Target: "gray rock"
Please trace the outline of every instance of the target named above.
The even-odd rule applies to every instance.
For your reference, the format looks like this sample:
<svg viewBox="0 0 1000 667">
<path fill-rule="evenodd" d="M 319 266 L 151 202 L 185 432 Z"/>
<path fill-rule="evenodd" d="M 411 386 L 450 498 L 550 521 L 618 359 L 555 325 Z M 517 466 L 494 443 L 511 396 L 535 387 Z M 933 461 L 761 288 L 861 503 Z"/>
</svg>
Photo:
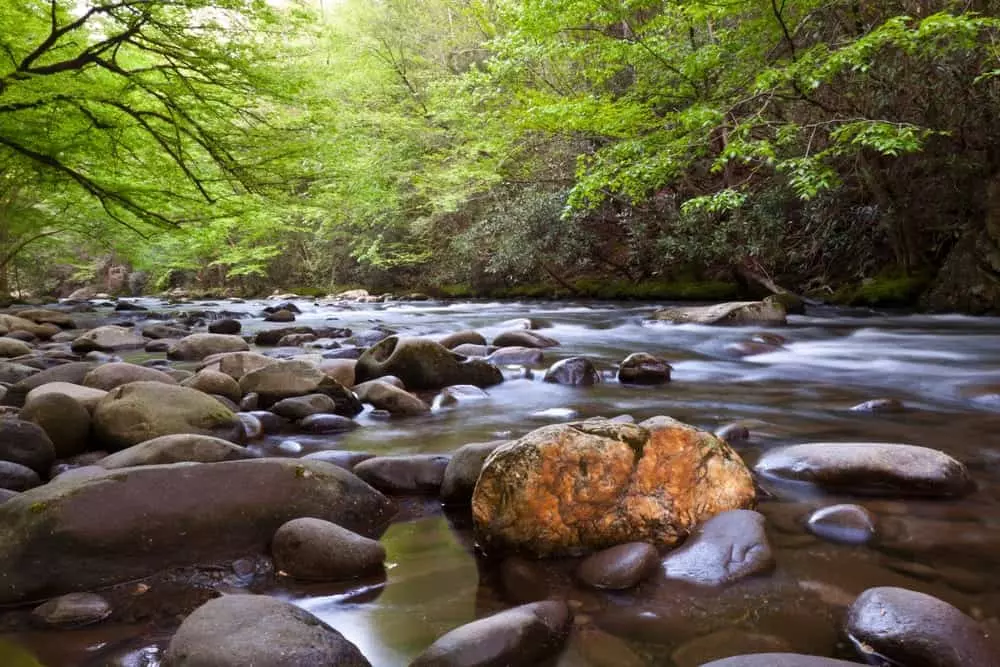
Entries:
<svg viewBox="0 0 1000 667">
<path fill-rule="evenodd" d="M 271 549 L 276 568 L 295 578 L 320 581 L 338 581 L 355 578 L 381 568 L 386 556 L 385 549 L 378 541 L 361 536 L 334 523 L 314 518 L 299 518 L 282 525 L 275 534 Z"/>
<path fill-rule="evenodd" d="M 0 489 L 0 504 L 1 504 L 18 496 L 20 492 L 15 491 L 7 489 Z"/>
<path fill-rule="evenodd" d="M 267 322 L 287 323 L 295 321 L 295 314 L 288 310 L 280 309 L 268 314 L 263 318 Z"/>
<path fill-rule="evenodd" d="M 482 400 L 490 398 L 484 390 L 472 385 L 455 385 L 445 388 L 433 398 L 432 404 L 434 409 L 453 406 L 465 402 Z"/>
<path fill-rule="evenodd" d="M 455 353 L 467 357 L 476 357 L 485 358 L 495 349 L 492 346 L 464 343 L 453 347 L 447 348 Z"/>
<path fill-rule="evenodd" d="M 240 388 L 243 394 L 256 393 L 265 401 L 273 402 L 286 398 L 317 393 L 323 381 L 329 378 L 317 367 L 304 361 L 280 360 L 250 371 L 242 375 L 239 380 Z"/>
<path fill-rule="evenodd" d="M 95 624 L 107 618 L 112 612 L 112 606 L 106 599 L 99 595 L 91 593 L 70 593 L 48 601 L 37 607 L 32 612 L 32 617 L 41 624 L 61 628 L 75 628 Z"/>
<path fill-rule="evenodd" d="M 394 415 L 401 416 L 415 416 L 430 413 L 430 407 L 418 397 L 402 389 L 380 380 L 371 380 L 355 386 L 354 390 L 361 401 L 371 404 L 377 409 L 385 410 Z"/>
<path fill-rule="evenodd" d="M 559 342 L 556 340 L 528 329 L 515 329 L 502 332 L 493 339 L 492 345 L 499 348 L 508 347 L 543 348 L 558 346 Z"/>
<path fill-rule="evenodd" d="M 71 349 L 79 355 L 93 350 L 104 351 L 114 351 L 130 349 L 140 349 L 146 345 L 147 340 L 141 336 L 135 334 L 132 329 L 113 325 L 108 325 L 95 328 L 76 338 L 71 344 Z"/>
<path fill-rule="evenodd" d="M 498 440 L 487 442 L 466 444 L 454 452 L 445 469 L 440 492 L 441 501 L 449 505 L 466 505 L 470 503 L 474 489 L 485 460 L 494 450 L 511 441 L 507 440 Z"/>
<path fill-rule="evenodd" d="M 283 399 L 274 404 L 269 410 L 287 419 L 295 421 L 304 419 L 312 415 L 323 413 L 335 413 L 337 406 L 333 399 L 324 394 L 311 394 L 304 396 L 300 396 Z"/>
<path fill-rule="evenodd" d="M 615 546 L 595 553 L 584 559 L 576 569 L 576 576 L 587 585 L 599 589 L 622 590 L 634 587 L 658 568 L 660 561 L 659 553 L 655 547 L 645 542 L 634 542 Z"/>
<path fill-rule="evenodd" d="M 30 468 L 13 462 L 0 460 L 0 489 L 21 492 L 37 487 L 42 483 L 40 475 Z"/>
<path fill-rule="evenodd" d="M 34 374 L 38 373 L 39 369 L 19 363 L 0 361 L 0 382 L 8 384 L 14 384 L 29 377 Z"/>
<path fill-rule="evenodd" d="M 46 474 L 55 460 L 56 456 L 54 445 L 44 429 L 32 422 L 20 419 L 2 418 L 0 422 L 0 461 L 9 461 L 29 468 L 40 474 Z"/>
<path fill-rule="evenodd" d="M 165 667 L 372 667 L 357 647 L 315 616 L 291 603 L 266 596 L 248 595 L 227 595 L 204 604 L 185 619 L 171 640 L 161 664 Z"/>
<path fill-rule="evenodd" d="M 869 541 L 875 534 L 875 520 L 872 514 L 862 506 L 849 504 L 841 504 L 822 508 L 814 512 L 807 521 L 807 528 L 812 534 L 829 541 L 850 544 L 863 544 Z"/>
<path fill-rule="evenodd" d="M 520 606 L 458 627 L 441 637 L 410 663 L 410 667 L 498 667 L 507 665 L 528 666 L 537 664 L 561 648 L 572 625 L 572 614 L 564 601 L 543 601 Z"/>
<path fill-rule="evenodd" d="M 12 358 L 19 357 L 31 354 L 33 348 L 25 342 L 9 337 L 4 336 L 0 338 L 0 358 Z"/>
<path fill-rule="evenodd" d="M 353 469 L 353 473 L 375 488 L 387 494 L 402 495 L 438 495 L 450 457 L 446 455 L 409 455 L 377 457 L 358 463 Z"/>
<path fill-rule="evenodd" d="M 303 459 L 310 460 L 316 460 L 330 463 L 346 470 L 352 470 L 355 465 L 364 461 L 374 458 L 374 454 L 362 452 L 335 450 L 325 450 L 311 453 L 303 457 Z"/>
<path fill-rule="evenodd" d="M 108 391 L 124 384 L 141 381 L 148 382 L 159 382 L 176 386 L 177 381 L 162 371 L 134 364 L 122 362 L 114 362 L 100 365 L 85 376 L 82 383 L 84 386 Z"/>
<path fill-rule="evenodd" d="M 263 437 L 264 433 L 264 427 L 260 419 L 256 416 L 248 412 L 236 412 L 237 417 L 243 426 L 245 435 L 248 441 L 252 441 Z"/>
<path fill-rule="evenodd" d="M 762 456 L 755 468 L 758 473 L 767 477 L 809 482 L 826 489 L 847 492 L 909 496 L 960 496 L 971 490 L 972 482 L 964 465 L 940 451 L 910 445 L 878 443 L 811 443 L 770 450 Z"/>
<path fill-rule="evenodd" d="M 620 383 L 629 384 L 655 385 L 668 383 L 671 378 L 672 367 L 666 360 L 647 353 L 633 353 L 626 357 L 620 364 L 617 376 Z"/>
<path fill-rule="evenodd" d="M 408 389 L 415 391 L 440 389 L 447 386 L 459 384 L 470 384 L 480 387 L 492 386 L 504 380 L 498 368 L 481 359 L 469 359 L 453 353 L 434 341 L 420 338 L 407 338 L 392 336 L 371 347 L 359 358 L 355 371 L 359 383 L 386 375 L 393 375 L 400 378 Z"/>
<path fill-rule="evenodd" d="M 234 352 L 210 356 L 202 360 L 199 370 L 209 369 L 218 371 L 226 374 L 238 381 L 246 374 L 279 362 L 277 359 L 254 352 Z"/>
<path fill-rule="evenodd" d="M 544 382 L 576 386 L 590 386 L 601 383 L 601 377 L 591 361 L 584 357 L 571 357 L 557 362 L 548 369 L 543 378 Z"/>
<path fill-rule="evenodd" d="M 200 333 L 187 336 L 176 342 L 167 353 L 168 359 L 198 361 L 215 354 L 250 351 L 248 343 L 239 336 L 213 333 Z"/>
<path fill-rule="evenodd" d="M 97 461 L 94 465 L 109 469 L 188 462 L 201 463 L 211 463 L 255 458 L 250 451 L 225 440 L 205 435 L 191 434 L 176 434 L 158 437 L 120 451 Z"/>
<path fill-rule="evenodd" d="M 765 520 L 764 516 L 752 510 L 731 510 L 718 514 L 699 526 L 683 545 L 666 556 L 663 560 L 664 573 L 667 578 L 687 581 L 698 585 L 715 586 L 730 583 L 749 576 L 769 570 L 774 566 L 774 558 L 764 530 Z"/>
<path fill-rule="evenodd" d="M 274 434 L 279 433 L 289 425 L 289 421 L 269 411 L 263 411 L 253 410 L 248 413 L 259 420 L 263 428 L 265 434 Z"/>
<path fill-rule="evenodd" d="M 357 422 L 349 418 L 340 415 L 323 413 L 319 413 L 310 415 L 301 420 L 298 425 L 300 429 L 307 433 L 318 434 L 329 434 L 349 431 L 359 427 Z"/>
<path fill-rule="evenodd" d="M 533 366 L 537 367 L 543 365 L 544 361 L 544 354 L 541 349 L 528 347 L 516 346 L 509 346 L 500 348 L 492 352 L 487 358 L 489 362 L 499 366 L 515 365 L 518 366 Z"/>
<path fill-rule="evenodd" d="M 1000 652 L 980 624 L 951 605 L 930 595 L 896 587 L 880 587 L 865 590 L 848 610 L 847 633 L 864 658 L 882 660 L 895 665 L 918 665 L 930 667 L 994 667 L 1000 664 Z"/>
<path fill-rule="evenodd" d="M 783 325 L 787 323 L 786 310 L 780 303 L 756 302 L 731 302 L 707 306 L 687 306 L 670 307 L 658 310 L 653 315 L 653 319 L 669 321 L 676 323 L 691 323 L 713 325 Z"/>
</svg>

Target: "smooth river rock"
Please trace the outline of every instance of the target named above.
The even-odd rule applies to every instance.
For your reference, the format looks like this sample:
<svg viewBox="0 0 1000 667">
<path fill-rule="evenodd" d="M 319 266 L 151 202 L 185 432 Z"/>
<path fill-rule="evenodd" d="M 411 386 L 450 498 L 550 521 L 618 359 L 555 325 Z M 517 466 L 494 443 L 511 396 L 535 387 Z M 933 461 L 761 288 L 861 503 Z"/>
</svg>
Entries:
<svg viewBox="0 0 1000 667">
<path fill-rule="evenodd" d="M 672 367 L 666 360 L 647 353 L 633 353 L 626 357 L 620 364 L 617 376 L 620 383 L 627 384 L 655 385 L 668 383 L 671 378 Z"/>
<path fill-rule="evenodd" d="M 964 465 L 945 453 L 932 449 L 904 444 L 827 442 L 797 445 L 766 451 L 754 469 L 763 476 L 779 479 L 808 482 L 829 490 L 850 493 L 905 496 L 932 496 L 947 497 L 964 495 L 972 489 L 972 482 Z"/>
<path fill-rule="evenodd" d="M 576 577 L 589 586 L 598 589 L 621 590 L 632 588 L 656 570 L 660 562 L 659 554 L 655 547 L 645 542 L 634 542 L 615 546 L 593 554 L 582 561 L 576 569 Z"/>
<path fill-rule="evenodd" d="M 102 621 L 112 613 L 112 608 L 109 602 L 102 596 L 92 593 L 70 593 L 50 600 L 35 608 L 32 612 L 33 619 L 45 625 L 61 628 L 75 628 L 93 624 Z"/>
<path fill-rule="evenodd" d="M 250 351 L 248 343 L 239 336 L 233 335 L 210 333 L 198 333 L 184 337 L 171 346 L 167 353 L 168 359 L 191 361 L 198 361 L 215 354 Z"/>
<path fill-rule="evenodd" d="M 329 521 L 308 517 L 293 520 L 281 526 L 273 538 L 271 549 L 276 568 L 295 578 L 319 581 L 337 581 L 355 578 L 381 568 L 386 556 L 385 548 L 377 541 L 360 535 Z"/>
<path fill-rule="evenodd" d="M 825 507 L 817 510 L 808 518 L 806 526 L 808 530 L 815 535 L 828 541 L 849 544 L 865 544 L 875 535 L 875 518 L 867 509 L 859 505 L 843 504 Z"/>
<path fill-rule="evenodd" d="M 601 376 L 591 361 L 584 357 L 577 356 L 561 360 L 553 364 L 546 372 L 543 378 L 544 382 L 575 386 L 590 386 L 601 383 Z"/>
<path fill-rule="evenodd" d="M 353 472 L 366 482 L 384 493 L 404 495 L 435 495 L 439 494 L 445 471 L 450 459 L 449 455 L 426 454 L 374 457 L 354 465 Z"/>
<path fill-rule="evenodd" d="M 740 457 L 727 444 L 711 434 L 662 416 L 646 421 L 640 425 L 601 419 L 542 427 L 494 451 L 486 461 L 473 494 L 472 507 L 476 540 L 487 552 L 524 551 L 538 556 L 579 555 L 629 542 L 642 541 L 669 547 L 684 539 L 697 523 L 729 509 L 753 507 L 756 499 L 753 478 Z"/>
<path fill-rule="evenodd" d="M 0 461 L 9 461 L 29 468 L 40 474 L 46 474 L 56 458 L 55 448 L 51 440 L 43 428 L 33 422 L 14 418 L 0 418 Z"/>
<path fill-rule="evenodd" d="M 173 385 L 178 384 L 174 378 L 162 371 L 155 369 L 124 362 L 113 362 L 100 365 L 85 376 L 82 383 L 84 386 L 107 391 L 127 383 L 140 381 L 157 382 Z"/>
<path fill-rule="evenodd" d="M 63 459 L 83 453 L 87 447 L 91 426 L 91 413 L 83 403 L 66 394 L 58 393 L 44 393 L 35 395 L 29 394 L 29 398 L 19 414 L 19 418 L 36 424 L 43 429 L 51 441 L 54 448 L 56 458 Z"/>
<path fill-rule="evenodd" d="M 442 502 L 448 505 L 466 505 L 470 503 L 476 483 L 486 459 L 500 446 L 507 444 L 510 440 L 498 440 L 479 443 L 470 443 L 462 446 L 452 454 L 444 473 L 440 491 L 440 495 Z"/>
<path fill-rule="evenodd" d="M 198 463 L 210 463 L 255 458 L 254 454 L 245 448 L 215 437 L 196 434 L 175 434 L 158 437 L 125 449 L 96 461 L 95 465 L 108 469 L 187 462 Z"/>
<path fill-rule="evenodd" d="M 358 360 L 355 370 L 358 383 L 388 375 L 399 377 L 410 391 L 435 390 L 458 384 L 470 384 L 480 387 L 487 387 L 501 383 L 503 379 L 500 369 L 483 360 L 466 358 L 456 354 L 432 340 L 421 338 L 390 336 L 367 350 Z"/>
<path fill-rule="evenodd" d="M 663 560 L 663 570 L 666 578 L 686 581 L 697 585 L 716 586 L 725 584 L 772 569 L 775 561 L 764 530 L 765 517 L 752 510 L 733 510 L 718 514 L 701 525 L 681 547 L 669 553 Z"/>
</svg>

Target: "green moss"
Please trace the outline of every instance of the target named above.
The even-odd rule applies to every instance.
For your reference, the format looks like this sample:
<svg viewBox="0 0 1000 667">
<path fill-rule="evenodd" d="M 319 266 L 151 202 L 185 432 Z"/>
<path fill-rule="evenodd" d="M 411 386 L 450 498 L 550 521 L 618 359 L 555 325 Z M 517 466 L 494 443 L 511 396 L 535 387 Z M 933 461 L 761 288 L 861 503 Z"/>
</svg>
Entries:
<svg viewBox="0 0 1000 667">
<path fill-rule="evenodd" d="M 34 502 L 29 506 L 29 510 L 31 513 L 38 514 L 44 512 L 47 508 L 47 503 L 43 502 Z"/>
<path fill-rule="evenodd" d="M 739 295 L 739 287 L 734 283 L 715 281 L 653 281 L 633 282 L 621 280 L 604 280 L 587 279 L 577 281 L 573 284 L 580 296 L 599 299 L 616 300 L 683 301 L 719 301 L 733 299 Z"/>
<path fill-rule="evenodd" d="M 927 276 L 880 276 L 868 279 L 859 284 L 841 286 L 830 298 L 831 302 L 847 305 L 860 305 L 876 307 L 895 307 L 915 305 L 928 286 L 930 281 Z"/>
</svg>

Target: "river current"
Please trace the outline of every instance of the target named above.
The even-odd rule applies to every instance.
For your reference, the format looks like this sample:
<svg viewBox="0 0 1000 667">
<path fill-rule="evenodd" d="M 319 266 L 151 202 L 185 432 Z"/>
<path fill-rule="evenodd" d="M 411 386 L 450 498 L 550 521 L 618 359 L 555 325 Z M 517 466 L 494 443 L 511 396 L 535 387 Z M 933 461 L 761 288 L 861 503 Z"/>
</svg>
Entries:
<svg viewBox="0 0 1000 667">
<path fill-rule="evenodd" d="M 475 556 L 467 516 L 443 512 L 435 501 L 410 502 L 382 539 L 388 553 L 386 576 L 338 586 L 275 584 L 265 592 L 291 600 L 322 618 L 356 644 L 375 667 L 402 667 L 442 633 L 476 618 L 538 596 L 537 586 L 560 591 L 577 611 L 577 628 L 562 656 L 551 663 L 560 667 L 662 666 L 683 667 L 761 647 L 857 659 L 840 631 L 846 606 L 868 586 L 895 585 L 934 594 L 1000 631 L 1000 401 L 1000 319 L 819 308 L 789 319 L 788 327 L 772 330 L 787 340 L 779 349 L 741 357 L 732 348 L 763 329 L 649 322 L 652 305 L 562 302 L 408 302 L 338 305 L 296 301 L 302 312 L 295 325 L 348 327 L 358 333 L 379 325 L 403 334 L 433 337 L 473 328 L 490 339 L 518 318 L 531 318 L 562 345 L 545 350 L 545 365 L 569 356 L 586 355 L 603 371 L 607 382 L 593 387 L 567 387 L 543 383 L 541 366 L 528 379 L 521 369 L 505 369 L 506 382 L 487 390 L 487 397 L 437 409 L 425 417 L 383 420 L 360 414 L 361 428 L 338 436 L 285 435 L 250 444 L 263 455 L 298 456 L 325 449 L 357 450 L 376 454 L 447 453 L 466 443 L 517 437 L 539 426 L 578 418 L 667 415 L 710 431 L 737 420 L 749 428 L 751 440 L 737 449 L 750 466 L 768 449 L 787 444 L 822 441 L 900 442 L 941 449 L 968 465 L 977 491 L 956 501 L 834 496 L 809 487 L 768 488 L 760 504 L 777 562 L 775 572 L 719 590 L 657 584 L 634 591 L 606 595 L 575 588 L 560 563 L 540 563 L 534 580 L 504 574 Z M 24 647 L 48 667 L 156 666 L 169 639 L 169 627 L 98 626 L 84 630 L 29 633 L 0 640 L 14 656 L 11 642 Z M 864 505 L 878 518 L 878 538 L 866 547 L 826 543 L 806 532 L 804 520 L 814 508 L 849 501 Z M 623 386 L 614 381 L 615 365 L 631 352 L 648 352 L 670 360 L 673 382 L 659 387 Z M 165 305 L 144 299 L 141 303 L 162 312 L 189 310 L 245 312 L 244 333 L 271 326 L 256 316 L 265 302 Z M 900 400 L 906 410 L 891 415 L 852 411 L 851 406 L 880 397 Z"/>
</svg>

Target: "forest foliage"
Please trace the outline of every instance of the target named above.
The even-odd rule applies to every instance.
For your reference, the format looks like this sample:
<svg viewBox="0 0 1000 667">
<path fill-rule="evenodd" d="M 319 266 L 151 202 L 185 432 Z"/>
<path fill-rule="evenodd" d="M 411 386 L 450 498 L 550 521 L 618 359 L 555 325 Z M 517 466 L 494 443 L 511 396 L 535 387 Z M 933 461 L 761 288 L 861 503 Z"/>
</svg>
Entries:
<svg viewBox="0 0 1000 667">
<path fill-rule="evenodd" d="M 954 267 L 976 266 L 977 277 L 1000 285 L 1000 222 L 994 221 L 1000 139 L 1000 4 L 984 0 L 739 0 L 723 3 L 700 0 L 287 0 L 11 0 L 0 5 L 0 289 L 15 279 L 37 293 L 79 286 L 110 255 L 150 275 L 149 288 L 222 288 L 245 292 L 358 285 L 376 289 L 433 289 L 443 294 L 530 293 L 532 286 L 594 296 L 681 294 L 693 280 L 716 286 L 749 273 L 816 295 L 863 295 L 873 277 L 912 287 L 973 280 Z"/>
</svg>

